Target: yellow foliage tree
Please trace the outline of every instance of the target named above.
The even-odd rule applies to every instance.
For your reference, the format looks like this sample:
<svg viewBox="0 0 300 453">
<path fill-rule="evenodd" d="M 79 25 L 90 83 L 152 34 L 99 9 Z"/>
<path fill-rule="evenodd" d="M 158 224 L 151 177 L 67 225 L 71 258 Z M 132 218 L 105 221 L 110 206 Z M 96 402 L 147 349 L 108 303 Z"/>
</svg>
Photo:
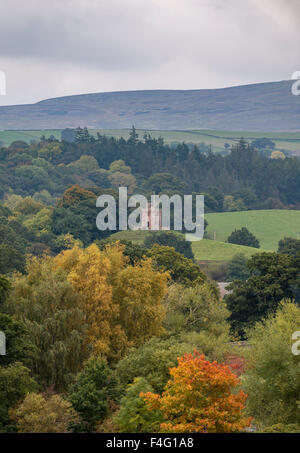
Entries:
<svg viewBox="0 0 300 453">
<path fill-rule="evenodd" d="M 273 151 L 271 155 L 271 159 L 278 159 L 285 160 L 286 158 L 285 154 L 283 152 L 279 151 Z"/>
<path fill-rule="evenodd" d="M 165 310 L 161 302 L 167 291 L 167 273 L 159 273 L 153 269 L 151 259 L 147 259 L 134 266 L 128 266 L 120 272 L 113 288 L 113 299 L 119 303 L 120 317 L 121 322 L 126 334 L 130 346 L 138 346 L 142 344 L 153 336 L 157 336 L 163 333 L 162 323 L 165 317 Z"/>
<path fill-rule="evenodd" d="M 106 355 L 109 351 L 111 337 L 115 335 L 111 328 L 113 322 L 117 315 L 118 309 L 112 302 L 112 289 L 108 282 L 108 276 L 110 272 L 111 264 L 108 258 L 102 255 L 99 249 L 96 245 L 92 245 L 86 249 L 81 249 L 77 246 L 70 250 L 64 251 L 55 258 L 55 264 L 68 272 L 68 279 L 71 283 L 77 292 L 81 294 L 83 298 L 89 329 L 88 339 L 93 345 L 94 352 L 99 355 Z"/>
<path fill-rule="evenodd" d="M 10 410 L 10 416 L 16 423 L 19 433 L 67 433 L 70 423 L 74 423 L 79 421 L 79 418 L 76 412 L 72 407 L 70 403 L 64 400 L 58 395 L 52 395 L 49 399 L 45 399 L 43 395 L 34 393 L 29 393 L 21 404 L 15 409 Z"/>
<path fill-rule="evenodd" d="M 164 317 L 164 311 L 162 300 L 166 292 L 168 273 L 159 273 L 152 268 L 151 260 L 147 260 L 133 266 L 128 266 L 128 260 L 123 253 L 125 247 L 117 243 L 102 251 L 94 244 L 83 250 L 76 246 L 72 249 L 64 251 L 55 258 L 55 265 L 63 268 L 68 274 L 68 279 L 76 290 L 82 295 L 89 328 L 88 338 L 93 347 L 94 353 L 99 356 L 104 356 L 112 360 L 120 358 L 130 346 L 138 346 L 154 335 L 158 335 L 163 332 L 162 325 Z"/>
</svg>

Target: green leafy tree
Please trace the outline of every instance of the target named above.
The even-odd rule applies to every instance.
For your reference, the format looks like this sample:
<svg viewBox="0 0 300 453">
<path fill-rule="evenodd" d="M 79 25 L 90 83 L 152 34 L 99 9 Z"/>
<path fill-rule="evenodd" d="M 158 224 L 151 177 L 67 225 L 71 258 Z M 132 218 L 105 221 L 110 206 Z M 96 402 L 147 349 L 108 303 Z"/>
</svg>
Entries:
<svg viewBox="0 0 300 453">
<path fill-rule="evenodd" d="M 291 256 L 272 252 L 268 253 L 260 253 L 251 257 L 248 262 L 248 267 L 250 271 L 250 276 L 246 282 L 236 281 L 229 286 L 233 293 L 226 296 L 226 302 L 231 314 L 230 319 L 233 329 L 244 335 L 244 329 L 272 313 L 276 311 L 280 302 L 284 298 L 293 298 L 295 293 L 295 289 L 299 275 L 299 266 Z"/>
<path fill-rule="evenodd" d="M 296 257 L 299 253 L 300 255 L 300 241 L 299 239 L 291 238 L 285 238 L 281 240 L 280 239 L 278 246 L 278 253 L 281 253 L 290 255 Z"/>
<path fill-rule="evenodd" d="M 229 328 L 227 321 L 230 314 L 226 307 L 226 304 L 219 297 L 218 291 L 213 283 L 207 282 L 201 285 L 196 285 L 192 287 L 186 287 L 176 284 L 172 285 L 169 289 L 168 294 L 165 300 L 166 314 L 165 326 L 167 330 L 174 333 L 185 332 L 195 332 L 199 333 L 205 331 L 206 334 L 212 333 L 218 338 L 223 337 L 223 343 L 227 339 Z"/>
<path fill-rule="evenodd" d="M 100 241 L 95 241 L 96 245 L 101 249 L 99 250 L 105 250 L 106 246 L 118 242 L 124 247 L 123 253 L 129 260 L 129 264 L 133 265 L 136 263 L 142 261 L 143 257 L 150 256 L 149 250 L 141 245 L 128 240 L 124 240 L 122 239 L 117 241 L 112 237 L 110 238 L 104 239 Z"/>
<path fill-rule="evenodd" d="M 44 208 L 43 204 L 40 203 L 34 200 L 34 199 L 30 197 L 26 197 L 23 199 L 15 206 L 14 211 L 15 211 L 23 215 L 33 215 L 37 214 L 40 210 Z"/>
<path fill-rule="evenodd" d="M 66 273 L 59 269 L 54 269 L 51 261 L 48 257 L 41 260 L 34 258 L 27 264 L 27 275 L 15 277 L 10 296 L 6 303 L 6 310 L 24 324 L 29 334 L 30 339 L 37 351 L 34 357 L 33 366 L 34 373 L 38 378 L 40 384 L 46 386 L 52 386 L 58 389 L 64 389 L 69 383 L 77 372 L 82 368 L 82 364 L 89 354 L 89 348 L 87 344 L 87 327 L 85 315 L 82 309 L 80 297 L 75 291 L 67 280 Z"/>
<path fill-rule="evenodd" d="M 235 197 L 231 195 L 229 195 L 224 197 L 224 211 L 229 212 L 234 212 L 247 210 L 242 200 L 240 199 L 235 199 Z"/>
<path fill-rule="evenodd" d="M 10 281 L 4 276 L 0 274 L 0 312 L 2 311 L 3 305 L 8 295 L 10 288 Z"/>
<path fill-rule="evenodd" d="M 171 286 L 165 299 L 166 312 L 165 327 L 167 331 L 181 338 L 185 343 L 194 344 L 196 348 L 212 360 L 224 360 L 228 351 L 228 344 L 230 340 L 229 330 L 230 326 L 228 320 L 230 313 L 227 309 L 224 301 L 220 298 L 217 290 L 214 284 L 206 282 L 204 284 L 191 287 L 186 287 L 176 284 Z"/>
<path fill-rule="evenodd" d="M 109 413 L 110 407 L 110 403 L 118 397 L 118 384 L 116 379 L 104 360 L 94 358 L 90 358 L 86 363 L 84 369 L 77 375 L 76 380 L 69 389 L 68 398 L 74 408 L 82 418 L 82 424 L 76 428 L 83 431 L 93 431 L 97 423 L 103 421 Z"/>
<path fill-rule="evenodd" d="M 5 308 L 5 302 L 8 296 L 11 285 L 9 281 L 4 277 L 0 275 L 0 331 L 4 333 L 6 342 L 6 354 L 0 357 L 0 366 L 7 366 L 15 362 L 21 362 L 25 365 L 30 367 L 35 351 L 34 345 L 30 340 L 29 332 L 27 330 L 24 323 L 17 321 L 3 312 Z"/>
<path fill-rule="evenodd" d="M 109 170 L 111 174 L 114 173 L 131 174 L 131 168 L 128 166 L 126 166 L 124 161 L 122 160 L 116 160 L 111 163 L 109 167 Z"/>
<path fill-rule="evenodd" d="M 43 147 L 39 149 L 38 154 L 38 156 L 47 160 L 51 162 L 58 158 L 61 155 L 62 151 L 61 146 L 59 143 L 55 143 L 47 142 L 49 143 L 45 143 Z"/>
<path fill-rule="evenodd" d="M 182 193 L 186 189 L 186 185 L 184 181 L 178 177 L 175 176 L 169 173 L 157 173 L 152 175 L 143 183 L 142 188 L 148 193 L 162 194 Z"/>
<path fill-rule="evenodd" d="M 47 399 L 43 395 L 35 393 L 28 393 L 23 402 L 9 412 L 11 419 L 15 421 L 19 433 L 65 433 L 69 431 L 74 424 L 78 423 L 79 419 L 75 411 L 69 402 L 65 400 L 59 395 L 53 395 Z"/>
<path fill-rule="evenodd" d="M 109 169 L 109 174 L 108 179 L 112 187 L 118 190 L 119 187 L 123 186 L 128 188 L 128 193 L 132 193 L 136 187 L 136 181 L 135 176 L 131 174 L 131 168 L 125 165 L 125 162 L 122 160 L 118 160 L 111 163 Z"/>
<path fill-rule="evenodd" d="M 17 361 L 22 363 L 30 368 L 32 366 L 32 362 L 36 352 L 35 346 L 34 345 L 30 338 L 30 335 L 23 322 L 14 320 L 11 316 L 0 312 L 0 331 L 5 334 L 6 342 L 6 354 L 0 357 L 0 366 L 7 366 Z"/>
<path fill-rule="evenodd" d="M 279 424 L 287 425 L 292 424 L 300 425 L 300 364 L 299 355 L 294 355 L 291 348 L 294 342 L 291 335 L 300 329 L 300 308 L 290 300 L 284 300 L 279 306 L 277 312 L 269 316 L 265 321 L 257 323 L 247 334 L 251 345 L 246 354 L 248 365 L 246 372 L 243 378 L 243 387 L 248 394 L 248 399 L 247 403 L 248 411 L 255 419 L 254 423 L 261 428 Z"/>
<path fill-rule="evenodd" d="M 240 280 L 244 281 L 248 279 L 250 275 L 250 272 L 247 266 L 247 257 L 242 253 L 238 253 L 229 261 L 227 271 L 226 279 L 229 283 L 235 280 Z"/>
<path fill-rule="evenodd" d="M 51 206 L 54 204 L 55 198 L 50 195 L 49 191 L 44 189 L 39 192 L 35 192 L 33 196 L 33 199 L 38 202 L 44 204 L 42 205 Z"/>
<path fill-rule="evenodd" d="M 224 196 L 222 192 L 218 187 L 214 186 L 210 186 L 207 191 L 207 195 L 209 195 L 215 202 L 215 209 L 220 212 L 221 211 L 223 210 L 224 200 Z"/>
<path fill-rule="evenodd" d="M 177 358 L 187 353 L 190 353 L 197 349 L 208 356 L 210 360 L 224 360 L 228 351 L 225 342 L 229 342 L 228 327 L 223 319 L 220 327 L 215 324 L 217 317 L 215 314 L 210 326 L 200 332 L 188 331 L 183 330 L 179 333 L 162 338 L 152 338 L 143 345 L 138 348 L 132 348 L 125 357 L 120 360 L 116 367 L 116 373 L 120 380 L 122 388 L 126 388 L 126 385 L 132 383 L 135 377 L 143 377 L 153 387 L 155 391 L 161 393 L 170 376 L 169 369 L 177 365 Z M 205 308 L 204 310 L 207 314 L 210 310 Z M 203 316 L 203 324 L 205 324 L 204 315 Z"/>
<path fill-rule="evenodd" d="M 108 171 L 104 169 L 96 169 L 91 171 L 90 171 L 88 175 L 89 179 L 98 187 L 104 187 L 102 188 L 110 187 L 111 185 L 109 179 L 109 175 L 110 175 L 109 171 Z"/>
<path fill-rule="evenodd" d="M 6 367 L 0 366 L 0 432 L 12 432 L 16 430 L 15 426 L 9 415 L 9 409 L 14 407 L 27 393 L 36 391 L 38 388 L 37 384 L 30 375 L 30 370 L 22 364 L 18 362 L 16 362 Z"/>
<path fill-rule="evenodd" d="M 299 434 L 300 432 L 300 425 L 294 424 L 289 424 L 277 423 L 275 424 L 267 427 L 263 427 L 261 430 L 262 433 L 275 433 L 279 434 L 288 433 L 295 433 Z"/>
<path fill-rule="evenodd" d="M 16 228 L 13 228 L 12 222 L 4 221 L 0 223 L 0 242 L 2 246 L 7 245 L 8 245 L 14 248 L 18 251 L 22 253 L 24 253 L 26 248 L 24 242 L 23 238 L 20 231 L 18 231 L 18 227 L 15 222 L 15 224 Z"/>
<path fill-rule="evenodd" d="M 74 210 L 67 208 L 61 208 L 59 207 L 54 209 L 51 219 L 51 228 L 52 232 L 56 235 L 68 234 L 72 234 L 75 238 L 80 240 L 86 245 L 90 243 L 92 234 L 93 226 L 83 214 L 81 214 L 79 209 L 74 212 Z"/>
<path fill-rule="evenodd" d="M 234 244 L 242 245 L 250 247 L 259 248 L 260 244 L 257 238 L 245 227 L 242 227 L 244 228 L 234 230 L 228 238 L 227 242 Z"/>
<path fill-rule="evenodd" d="M 155 267 L 162 271 L 169 271 L 171 277 L 173 281 L 189 286 L 193 283 L 197 283 L 201 284 L 207 279 L 206 275 L 202 272 L 199 266 L 190 259 L 186 258 L 180 253 L 175 251 L 173 247 L 162 246 L 154 244 L 148 253 L 153 260 Z"/>
<path fill-rule="evenodd" d="M 116 367 L 116 373 L 120 380 L 121 385 L 125 390 L 127 385 L 133 382 L 135 377 L 143 377 L 157 392 L 161 392 L 169 378 L 169 369 L 177 365 L 177 358 L 187 352 L 191 352 L 195 349 L 196 345 L 184 341 L 173 337 L 165 339 L 154 337 L 138 348 L 132 348 L 125 357 L 120 360 Z"/>
<path fill-rule="evenodd" d="M 126 433 L 149 433 L 158 432 L 160 424 L 163 420 L 160 411 L 154 411 L 150 412 L 147 408 L 145 400 L 139 396 L 142 393 L 152 392 L 153 388 L 149 384 L 145 378 L 135 378 L 132 384 L 129 384 L 125 395 L 121 400 L 120 410 L 114 420 L 120 431 Z"/>
<path fill-rule="evenodd" d="M 16 175 L 19 179 L 19 183 L 27 193 L 33 194 L 34 192 L 39 191 L 43 189 L 49 190 L 49 187 L 52 192 L 52 186 L 51 181 L 47 172 L 44 168 L 32 165 L 25 165 L 18 167 L 15 171 Z"/>
<path fill-rule="evenodd" d="M 77 185 L 73 185 L 66 190 L 57 206 L 53 211 L 52 218 L 52 225 L 51 230 L 55 235 L 66 234 L 68 233 L 73 235 L 75 239 L 79 239 L 83 242 L 85 246 L 93 242 L 94 240 L 103 238 L 108 236 L 112 233 L 109 231 L 101 232 L 97 229 L 95 220 L 98 213 L 96 206 L 97 195 L 91 190 L 84 189 Z M 100 196 L 102 192 L 115 196 L 116 196 L 116 192 L 110 189 L 100 189 L 96 191 Z"/>
<path fill-rule="evenodd" d="M 9 274 L 16 270 L 20 272 L 24 272 L 25 268 L 25 260 L 24 256 L 21 251 L 18 250 L 11 245 L 7 244 L 0 244 L 0 272 L 3 274 Z"/>
<path fill-rule="evenodd" d="M 191 244 L 189 241 L 186 241 L 184 236 L 174 232 L 168 231 L 170 232 L 165 232 L 157 232 L 147 235 L 144 241 L 144 246 L 149 249 L 155 244 L 163 246 L 173 247 L 176 252 L 180 253 L 189 259 L 194 259 L 194 255 L 192 251 Z"/>
<path fill-rule="evenodd" d="M 88 174 L 93 171 L 99 169 L 98 163 L 96 159 L 92 156 L 88 155 L 83 155 L 76 161 L 72 162 L 67 166 L 75 170 L 76 170 L 83 174 Z"/>
<path fill-rule="evenodd" d="M 120 187 L 127 187 L 128 189 L 128 193 L 133 193 L 133 192 L 136 187 L 136 180 L 134 176 L 130 174 L 118 172 L 113 172 L 112 174 L 108 176 L 108 180 L 109 180 L 112 187 L 116 189 Z"/>
<path fill-rule="evenodd" d="M 50 232 L 51 230 L 51 216 L 52 212 L 51 209 L 47 208 L 42 208 L 38 213 L 27 218 L 23 223 L 28 229 L 38 234 L 41 232 Z"/>
</svg>

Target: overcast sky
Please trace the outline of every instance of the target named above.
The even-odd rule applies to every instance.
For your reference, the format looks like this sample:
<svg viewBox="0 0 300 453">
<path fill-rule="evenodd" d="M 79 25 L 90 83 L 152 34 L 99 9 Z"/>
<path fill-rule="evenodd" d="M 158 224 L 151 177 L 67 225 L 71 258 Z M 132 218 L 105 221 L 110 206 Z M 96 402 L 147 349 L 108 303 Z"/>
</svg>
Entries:
<svg viewBox="0 0 300 453">
<path fill-rule="evenodd" d="M 300 70 L 300 0 L 25 0 L 0 0 L 0 70 L 6 72 L 7 84 L 7 96 L 0 96 L 0 105 L 30 103 L 47 98 L 82 93 L 127 90 L 156 89 L 190 89 L 213 88 L 259 82 L 289 79 L 294 71 Z"/>
</svg>

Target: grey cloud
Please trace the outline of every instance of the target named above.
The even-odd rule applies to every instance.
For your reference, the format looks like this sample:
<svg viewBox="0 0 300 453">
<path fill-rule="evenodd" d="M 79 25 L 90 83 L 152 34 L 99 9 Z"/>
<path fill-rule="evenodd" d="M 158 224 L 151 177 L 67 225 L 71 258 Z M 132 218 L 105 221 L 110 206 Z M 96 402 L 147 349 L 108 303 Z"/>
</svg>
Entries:
<svg viewBox="0 0 300 453">
<path fill-rule="evenodd" d="M 247 52 L 260 54 L 272 42 L 277 43 L 281 34 L 280 29 L 274 30 L 271 11 L 269 24 L 266 20 L 266 9 L 262 9 L 259 5 L 269 3 L 272 11 L 276 8 L 293 10 L 299 4 L 298 0 L 263 0 L 243 0 L 201 1 L 153 0 L 54 0 L 50 1 L 28 0 L 24 2 L 20 0 L 6 1 L 5 13 L 0 17 L 0 55 L 8 57 L 30 57 L 96 66 L 104 70 L 136 66 L 148 67 L 160 65 L 175 58 L 188 56 L 192 58 L 193 54 L 207 56 L 212 55 L 217 60 L 239 53 L 240 60 L 247 56 Z"/>
<path fill-rule="evenodd" d="M 102 0 L 98 1 L 86 0 L 61 1 L 55 0 L 50 2 L 31 0 L 25 2 L 14 0 L 7 2 L 6 14 L 0 17 L 0 55 L 8 57 L 32 57 L 97 66 L 103 69 L 113 69 L 126 66 L 130 66 L 136 63 L 144 65 L 150 64 L 149 57 L 152 64 L 160 63 L 168 58 L 169 52 L 168 46 L 159 48 L 160 38 L 155 32 L 156 24 L 149 20 L 153 12 L 149 7 L 151 2 L 132 0 Z"/>
<path fill-rule="evenodd" d="M 13 95 L 7 102 L 15 102 L 20 92 L 22 99 L 37 99 L 45 92 L 44 97 L 80 92 L 151 88 L 202 88 L 285 78 L 289 77 L 293 71 L 299 70 L 300 0 L 51 0 L 1 0 L 2 13 L 0 17 L 0 69 L 7 69 Z M 22 73 L 28 84 L 28 95 L 17 88 L 21 83 Z"/>
</svg>

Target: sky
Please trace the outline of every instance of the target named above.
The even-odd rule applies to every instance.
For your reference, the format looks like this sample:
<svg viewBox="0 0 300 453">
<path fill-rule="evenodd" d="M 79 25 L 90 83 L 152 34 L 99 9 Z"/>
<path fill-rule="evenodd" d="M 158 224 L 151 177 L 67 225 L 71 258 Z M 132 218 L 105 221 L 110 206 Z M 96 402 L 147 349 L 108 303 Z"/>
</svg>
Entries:
<svg viewBox="0 0 300 453">
<path fill-rule="evenodd" d="M 6 75 L 6 95 L 0 95 L 0 105 L 33 103 L 43 99 L 74 94 L 113 91 L 155 89 L 193 89 L 216 88 L 253 83 L 291 79 L 292 73 L 300 70 L 300 0 L 25 0 L 0 0 L 0 70 Z"/>
</svg>

